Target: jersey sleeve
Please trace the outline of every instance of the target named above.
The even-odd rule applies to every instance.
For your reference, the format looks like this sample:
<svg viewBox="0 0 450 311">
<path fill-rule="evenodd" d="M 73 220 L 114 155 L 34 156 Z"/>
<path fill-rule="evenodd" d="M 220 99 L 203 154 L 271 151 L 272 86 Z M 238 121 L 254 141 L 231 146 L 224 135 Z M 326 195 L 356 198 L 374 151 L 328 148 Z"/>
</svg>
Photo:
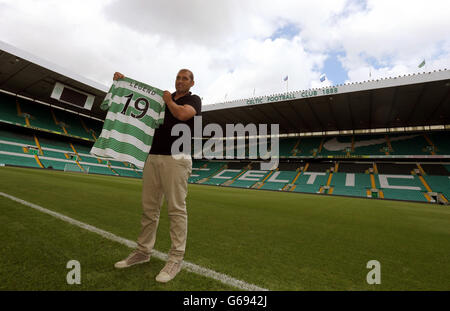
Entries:
<svg viewBox="0 0 450 311">
<path fill-rule="evenodd" d="M 112 99 L 114 95 L 114 93 L 117 83 L 116 79 L 111 86 L 108 92 L 100 106 L 101 109 L 104 110 L 108 110 L 110 107 L 112 103 Z"/>
</svg>

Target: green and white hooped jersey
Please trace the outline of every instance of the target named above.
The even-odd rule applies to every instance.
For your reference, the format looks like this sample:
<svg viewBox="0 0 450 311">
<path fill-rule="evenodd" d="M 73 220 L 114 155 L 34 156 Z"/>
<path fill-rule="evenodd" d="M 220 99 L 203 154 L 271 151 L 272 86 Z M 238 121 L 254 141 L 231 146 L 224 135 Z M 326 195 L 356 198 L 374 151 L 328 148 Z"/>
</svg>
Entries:
<svg viewBox="0 0 450 311">
<path fill-rule="evenodd" d="M 131 163 L 140 168 L 143 168 L 151 147 L 155 130 L 164 120 L 165 106 L 162 96 L 164 91 L 148 85 L 128 78 L 115 80 L 101 105 L 102 110 L 108 110 L 101 134 L 93 146 L 90 152 L 91 154 L 104 159 L 123 161 Z"/>
</svg>

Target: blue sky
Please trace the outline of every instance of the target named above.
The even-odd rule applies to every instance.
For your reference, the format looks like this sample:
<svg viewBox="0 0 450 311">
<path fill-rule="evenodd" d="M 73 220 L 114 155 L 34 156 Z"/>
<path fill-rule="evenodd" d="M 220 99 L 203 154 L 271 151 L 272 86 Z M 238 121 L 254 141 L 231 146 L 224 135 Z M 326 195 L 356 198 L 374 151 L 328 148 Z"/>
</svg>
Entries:
<svg viewBox="0 0 450 311">
<path fill-rule="evenodd" d="M 289 40 L 300 34 L 300 29 L 296 24 L 287 22 L 289 23 L 286 23 L 282 26 L 275 30 L 275 31 L 270 37 L 271 40 L 275 40 L 281 38 Z"/>
<path fill-rule="evenodd" d="M 322 66 L 316 68 L 321 74 L 325 74 L 327 79 L 335 85 L 345 83 L 348 79 L 347 71 L 343 67 L 341 62 L 339 58 L 345 56 L 345 52 L 330 51 L 327 55 L 326 59 Z M 282 39 L 291 40 L 295 37 L 300 35 L 301 29 L 296 24 L 287 22 L 282 26 L 277 29 L 269 38 L 271 40 Z M 378 65 L 375 60 L 371 60 L 371 64 Z M 326 83 L 325 81 L 322 82 Z"/>
<path fill-rule="evenodd" d="M 345 55 L 344 53 L 334 52 L 330 52 L 328 56 L 324 63 L 322 70 L 323 73 L 326 74 L 327 79 L 332 82 L 333 85 L 341 84 L 345 83 L 348 79 L 347 71 L 343 67 L 339 57 L 344 57 Z"/>
</svg>

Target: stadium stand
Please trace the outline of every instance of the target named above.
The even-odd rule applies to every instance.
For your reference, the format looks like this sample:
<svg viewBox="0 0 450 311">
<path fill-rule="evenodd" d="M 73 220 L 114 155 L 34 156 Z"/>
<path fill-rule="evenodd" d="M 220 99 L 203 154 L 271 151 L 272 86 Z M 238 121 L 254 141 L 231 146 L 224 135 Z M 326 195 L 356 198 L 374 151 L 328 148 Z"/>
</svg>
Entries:
<svg viewBox="0 0 450 311">
<path fill-rule="evenodd" d="M 352 173 L 364 173 L 369 170 L 373 168 L 373 164 L 369 162 L 364 163 L 346 162 L 339 162 L 338 170 L 339 172 Z"/>
<path fill-rule="evenodd" d="M 403 200 L 414 201 L 427 202 L 427 200 L 423 194 L 422 192 L 402 189 L 403 190 L 395 189 L 383 189 L 384 198 L 388 199 Z"/>
<path fill-rule="evenodd" d="M 295 171 L 301 167 L 304 166 L 304 162 L 281 162 L 278 167 L 280 171 Z"/>
<path fill-rule="evenodd" d="M 356 173 L 340 173 L 338 172 L 333 174 L 331 186 L 333 187 L 333 195 L 343 195 L 365 197 L 367 194 L 367 189 L 370 189 L 371 187 L 370 175 L 366 174 Z"/>
<path fill-rule="evenodd" d="M 308 171 L 317 172 L 328 172 L 331 168 L 335 166 L 334 163 L 330 162 L 319 162 L 321 163 L 316 162 L 312 162 L 308 167 Z"/>
<path fill-rule="evenodd" d="M 25 119 L 24 117 L 18 109 L 18 107 L 16 104 L 16 100 L 14 97 L 4 94 L 0 94 L 0 121 L 8 123 L 16 124 L 24 126 L 26 125 Z"/>
<path fill-rule="evenodd" d="M 388 152 L 388 148 L 385 135 L 356 135 L 354 139 L 354 144 L 352 154 L 357 155 L 368 155 L 372 156 L 377 155 L 384 155 Z"/>
<path fill-rule="evenodd" d="M 297 147 L 299 142 L 299 138 L 284 138 L 286 139 L 281 139 L 279 143 L 279 151 L 280 157 L 284 157 L 283 158 L 292 156 L 293 155 L 297 152 Z"/>
<path fill-rule="evenodd" d="M 344 136 L 340 137 L 333 137 L 327 138 L 325 139 L 320 152 L 319 155 L 328 157 L 333 156 L 344 156 L 351 153 L 353 137 L 351 136 Z"/>
<path fill-rule="evenodd" d="M 450 171 L 444 166 L 446 165 L 438 164 L 427 164 L 425 163 L 420 165 L 424 171 L 427 175 L 433 175 L 450 176 Z"/>
<path fill-rule="evenodd" d="M 302 172 L 294 183 L 294 187 L 291 191 L 297 192 L 318 193 L 321 186 L 325 185 L 328 178 L 328 174 L 323 172 L 313 172 L 307 171 L 309 172 Z"/>
<path fill-rule="evenodd" d="M 279 191 L 284 189 L 285 187 L 293 182 L 295 178 L 298 174 L 298 172 L 294 171 L 273 171 L 268 177 L 258 188 L 259 189 L 271 190 L 275 190 Z"/>
<path fill-rule="evenodd" d="M 214 123 L 224 126 L 228 119 L 243 124 L 256 123 L 279 123 L 282 136 L 279 141 L 279 163 L 277 169 L 260 171 L 260 159 L 250 159 L 251 142 L 247 140 L 245 146 L 245 159 L 194 159 L 189 183 L 277 191 L 294 192 L 427 202 L 447 202 L 450 198 L 450 126 L 448 122 L 448 90 L 450 71 L 436 72 L 367 83 L 358 83 L 334 87 L 332 94 L 328 88 L 290 94 L 290 100 L 275 101 L 266 96 L 266 101 L 252 107 L 244 100 L 205 106 L 202 113 L 203 125 Z M 0 165 L 8 165 L 137 178 L 142 178 L 142 171 L 125 162 L 100 159 L 89 154 L 92 145 L 100 134 L 106 113 L 98 107 L 106 94 L 107 88 L 91 82 L 79 81 L 36 64 L 32 67 L 25 64 L 35 64 L 22 57 L 21 74 L 33 76 L 35 88 L 27 88 L 19 82 L 7 79 L 1 82 L 0 95 Z M 57 81 L 63 81 L 73 88 L 95 95 L 95 102 L 91 110 L 87 111 L 49 98 L 50 88 Z M 427 91 L 413 101 L 415 114 L 410 114 L 411 100 L 405 100 L 414 88 L 424 89 L 426 85 Z M 0 65 L 17 58 L 12 52 L 5 50 Z M 373 107 L 380 111 L 396 111 L 396 115 L 380 115 Z M 47 73 L 45 82 L 33 67 Z M 12 67 L 9 76 L 17 75 L 18 71 Z M 257 141 L 258 157 L 264 156 Z M 227 152 L 224 142 L 223 156 Z M 404 110 L 409 116 L 402 116 Z"/>
<path fill-rule="evenodd" d="M 431 188 L 433 192 L 435 192 L 443 194 L 446 199 L 449 200 L 450 196 L 450 177 L 448 176 L 432 176 L 428 175 L 423 177 Z"/>
<path fill-rule="evenodd" d="M 58 125 L 52 117 L 52 111 L 54 110 L 47 106 L 34 103 L 30 103 L 27 101 L 21 100 L 18 104 L 22 112 L 27 114 L 30 116 L 29 119 L 30 126 L 32 126 L 40 129 L 44 129 L 49 131 L 53 131 L 62 134 L 63 132 L 62 128 Z"/>
<path fill-rule="evenodd" d="M 450 143 L 449 145 L 450 137 L 450 132 L 448 131 L 444 132 L 440 131 L 436 132 L 432 132 L 426 135 L 430 138 L 431 146 L 434 152 L 438 155 L 449 155 L 450 153 Z"/>
<path fill-rule="evenodd" d="M 419 134 L 406 135 L 402 134 L 394 135 L 390 134 L 388 137 L 391 147 L 390 154 L 401 155 L 409 155 L 411 154 L 418 155 L 431 154 L 426 148 L 428 144 L 426 140 L 423 135 Z"/>
<path fill-rule="evenodd" d="M 249 165 L 251 163 L 248 161 L 242 161 L 236 162 L 232 161 L 234 162 L 228 162 L 227 164 L 227 168 L 230 169 L 241 169 Z"/>
<path fill-rule="evenodd" d="M 277 191 L 284 191 L 365 197 L 377 196 L 389 199 L 432 202 L 434 197 L 442 195 L 444 199 L 450 198 L 450 165 L 435 163 L 411 163 L 376 161 L 319 161 L 318 157 L 337 158 L 368 154 L 372 156 L 383 155 L 426 155 L 435 152 L 445 153 L 447 144 L 442 144 L 442 139 L 450 140 L 450 136 L 445 132 L 404 135 L 361 135 L 337 137 L 316 137 L 296 139 L 290 138 L 282 139 L 280 143 L 285 155 L 290 157 L 305 156 L 313 160 L 281 161 L 276 171 L 260 171 L 258 162 L 245 161 L 221 161 L 193 160 L 193 172 L 188 182 L 204 184 Z M 138 178 L 142 178 L 142 172 L 123 162 L 101 160 L 89 154 L 91 144 L 95 137 L 94 122 L 77 117 L 64 117 L 64 111 L 55 113 L 61 127 L 58 137 L 43 133 L 2 126 L 0 130 L 0 163 L 38 168 L 47 168 Z M 41 111 L 30 104 L 22 104 L 20 109 L 25 109 L 30 125 L 50 131 L 58 129 L 49 108 L 44 106 Z M 19 112 L 13 111 L 10 99 L 9 105 L 1 106 L 2 111 L 10 111 L 7 116 L 9 124 L 22 118 L 13 119 Z M 71 136 L 82 136 L 92 142 L 70 141 Z M 439 147 L 428 141 L 432 139 L 439 142 Z M 27 129 L 27 121 L 18 124 Z"/>
<path fill-rule="evenodd" d="M 377 162 L 377 165 L 378 173 L 383 174 L 411 174 L 411 172 L 418 168 L 416 164 L 393 163 L 387 163 Z"/>
<path fill-rule="evenodd" d="M 28 129 L 15 128 L 0 126 L 0 164 L 40 168 L 48 168 L 58 170 L 67 170 L 71 171 L 123 176 L 140 178 L 142 174 L 134 168 L 121 162 L 100 160 L 89 154 L 90 147 L 82 144 L 68 141 L 63 138 L 51 136 L 50 134 L 38 133 L 33 133 Z"/>
<path fill-rule="evenodd" d="M 320 151 L 321 143 L 324 139 L 321 137 L 311 137 L 305 138 L 307 137 L 302 137 L 298 146 L 297 147 L 297 152 L 294 152 L 294 156 L 315 157 Z"/>
<path fill-rule="evenodd" d="M 250 188 L 251 187 L 257 183 L 262 181 L 269 173 L 269 171 L 261 170 L 247 170 L 242 172 L 232 181 L 234 182 L 230 182 L 229 186 L 234 187 Z"/>
<path fill-rule="evenodd" d="M 188 181 L 192 183 L 197 183 L 197 182 L 201 183 L 205 181 L 210 177 L 214 175 L 224 168 L 226 164 L 226 162 L 202 161 L 198 161 L 194 160 L 193 162 L 193 166 L 192 173 Z"/>
<path fill-rule="evenodd" d="M 259 163 L 246 160 L 223 162 L 224 167 L 207 168 L 211 161 L 203 160 L 193 160 L 193 173 L 189 181 L 195 183 L 266 190 L 300 192 L 404 200 L 410 200 L 424 202 L 433 202 L 432 194 L 435 190 L 430 187 L 422 176 L 429 175 L 450 174 L 445 164 L 430 163 L 418 161 L 404 162 L 412 157 L 433 155 L 431 145 L 429 141 L 433 136 L 431 132 L 411 132 L 413 133 L 333 136 L 288 138 L 281 138 L 279 143 L 280 149 L 280 162 L 277 169 L 272 171 L 258 171 Z M 439 137 L 450 138 L 441 132 Z M 249 173 L 253 178 L 247 179 Z M 400 162 L 394 159 L 404 159 Z"/>
</svg>

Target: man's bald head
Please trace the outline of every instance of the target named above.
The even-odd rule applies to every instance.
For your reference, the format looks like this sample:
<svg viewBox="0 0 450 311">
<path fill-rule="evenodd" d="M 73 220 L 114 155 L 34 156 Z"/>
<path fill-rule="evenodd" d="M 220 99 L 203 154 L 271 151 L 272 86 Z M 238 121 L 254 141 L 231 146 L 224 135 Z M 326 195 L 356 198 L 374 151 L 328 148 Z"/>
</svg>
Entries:
<svg viewBox="0 0 450 311">
<path fill-rule="evenodd" d="M 190 78 L 191 78 L 192 81 L 194 81 L 194 76 L 192 72 L 193 71 L 191 71 L 188 69 L 183 69 L 179 70 L 179 73 L 184 72 L 188 73 Z"/>
<path fill-rule="evenodd" d="M 186 69 L 182 69 L 178 72 L 175 83 L 176 90 L 178 94 L 184 94 L 188 93 L 191 87 L 195 85 L 193 74 L 190 70 Z"/>
</svg>

